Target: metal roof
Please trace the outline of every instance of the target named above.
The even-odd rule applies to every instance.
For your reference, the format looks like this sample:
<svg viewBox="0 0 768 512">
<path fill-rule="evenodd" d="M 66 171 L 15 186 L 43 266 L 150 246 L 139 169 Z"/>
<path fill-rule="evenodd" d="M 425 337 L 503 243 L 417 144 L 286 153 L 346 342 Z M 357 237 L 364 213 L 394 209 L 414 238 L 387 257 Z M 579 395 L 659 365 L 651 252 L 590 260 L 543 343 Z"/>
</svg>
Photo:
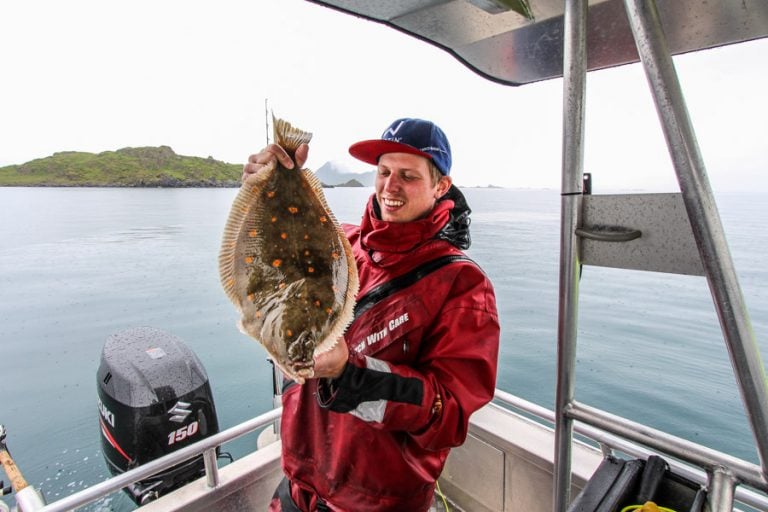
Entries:
<svg viewBox="0 0 768 512">
<path fill-rule="evenodd" d="M 519 85 L 562 76 L 564 2 L 559 0 L 310 0 L 309 1 L 385 24 L 433 44 L 449 52 L 477 73 L 491 80 L 510 85 Z M 672 55 L 764 37 L 768 36 L 768 0 L 658 0 L 657 5 L 662 25 Z M 588 5 L 588 69 L 593 70 L 639 61 L 622 0 L 589 0 Z"/>
</svg>

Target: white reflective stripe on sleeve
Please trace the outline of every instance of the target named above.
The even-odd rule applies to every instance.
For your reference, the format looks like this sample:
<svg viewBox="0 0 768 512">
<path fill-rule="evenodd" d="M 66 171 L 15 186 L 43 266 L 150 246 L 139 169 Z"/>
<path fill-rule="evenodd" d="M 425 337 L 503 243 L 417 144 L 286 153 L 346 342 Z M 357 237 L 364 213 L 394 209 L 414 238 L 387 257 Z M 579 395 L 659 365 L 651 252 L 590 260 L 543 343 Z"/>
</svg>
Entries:
<svg viewBox="0 0 768 512">
<path fill-rule="evenodd" d="M 387 401 L 380 398 L 380 400 L 364 402 L 360 403 L 354 410 L 350 411 L 351 414 L 366 422 L 382 422 L 386 408 Z M 376 371 L 391 373 L 389 365 L 384 361 L 367 356 L 365 356 L 367 368 Z"/>
<path fill-rule="evenodd" d="M 391 370 L 387 362 L 374 358 L 367 356 L 365 356 L 366 363 L 366 367 L 369 369 L 381 372 L 391 373 Z"/>
</svg>

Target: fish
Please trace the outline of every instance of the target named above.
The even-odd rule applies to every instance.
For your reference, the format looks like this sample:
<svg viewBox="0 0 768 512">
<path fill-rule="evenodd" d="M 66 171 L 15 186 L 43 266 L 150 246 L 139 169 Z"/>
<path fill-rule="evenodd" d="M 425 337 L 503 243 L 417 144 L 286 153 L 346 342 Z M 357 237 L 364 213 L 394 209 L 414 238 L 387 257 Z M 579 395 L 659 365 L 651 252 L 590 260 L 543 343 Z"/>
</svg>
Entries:
<svg viewBox="0 0 768 512">
<path fill-rule="evenodd" d="M 314 376 L 314 356 L 333 348 L 352 320 L 359 283 L 357 268 L 350 244 L 326 200 L 321 183 L 311 170 L 295 166 L 290 170 L 278 162 L 246 178 L 233 202 L 225 226 L 219 256 L 220 279 L 224 290 L 241 316 L 238 325 L 241 331 L 262 344 L 277 366 L 289 377 L 301 384 Z M 293 161 L 299 145 L 311 141 L 313 135 L 273 116 L 274 141 L 285 149 Z"/>
</svg>

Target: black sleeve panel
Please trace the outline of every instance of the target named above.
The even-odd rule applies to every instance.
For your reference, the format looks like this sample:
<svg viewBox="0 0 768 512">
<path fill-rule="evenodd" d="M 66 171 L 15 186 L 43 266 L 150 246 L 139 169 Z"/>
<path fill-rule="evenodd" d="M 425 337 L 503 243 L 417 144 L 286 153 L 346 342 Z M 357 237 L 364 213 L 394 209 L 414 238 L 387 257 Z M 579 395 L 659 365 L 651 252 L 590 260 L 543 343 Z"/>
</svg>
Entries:
<svg viewBox="0 0 768 512">
<path fill-rule="evenodd" d="M 421 405 L 423 397 L 423 384 L 420 379 L 400 376 L 392 373 L 363 368 L 348 363 L 341 376 L 335 379 L 320 379 L 317 384 L 318 388 L 317 397 L 320 406 L 335 412 L 345 413 L 356 409 L 361 403 L 381 400 L 405 403 L 415 405 Z"/>
</svg>

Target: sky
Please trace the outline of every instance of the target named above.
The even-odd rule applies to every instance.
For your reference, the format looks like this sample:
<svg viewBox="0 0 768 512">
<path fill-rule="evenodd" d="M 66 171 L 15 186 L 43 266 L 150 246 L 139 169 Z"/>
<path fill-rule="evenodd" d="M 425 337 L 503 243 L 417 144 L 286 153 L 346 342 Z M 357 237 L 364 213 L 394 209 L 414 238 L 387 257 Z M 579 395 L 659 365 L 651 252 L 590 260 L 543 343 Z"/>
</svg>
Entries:
<svg viewBox="0 0 768 512">
<path fill-rule="evenodd" d="M 499 86 L 476 75 L 445 52 L 392 29 L 299 0 L 148 1 L 66 0 L 7 0 L 0 7 L 0 166 L 19 164 L 60 151 L 103 152 L 128 147 L 168 145 L 178 154 L 242 163 L 266 144 L 265 99 L 273 113 L 314 134 L 307 166 L 316 169 L 331 159 L 361 173 L 372 168 L 347 156 L 350 143 L 379 136 L 393 119 L 406 116 L 431 119 L 445 130 L 453 148 L 453 181 L 460 185 L 560 189 L 562 82 L 561 78 L 520 87 Z M 674 58 L 707 170 L 714 190 L 756 190 L 768 180 L 768 65 L 768 38 Z M 592 174 L 594 191 L 635 190 L 674 192 L 678 187 L 643 70 L 636 64 L 588 74 L 584 168 Z"/>
</svg>

